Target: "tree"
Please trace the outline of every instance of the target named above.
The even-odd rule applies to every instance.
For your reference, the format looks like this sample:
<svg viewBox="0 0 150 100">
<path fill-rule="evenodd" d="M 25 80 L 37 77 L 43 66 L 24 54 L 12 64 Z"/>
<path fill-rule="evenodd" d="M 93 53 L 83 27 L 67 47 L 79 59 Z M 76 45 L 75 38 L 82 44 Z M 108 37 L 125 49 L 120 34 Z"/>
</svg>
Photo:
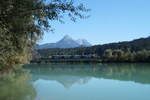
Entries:
<svg viewBox="0 0 150 100">
<path fill-rule="evenodd" d="M 112 50 L 111 49 L 107 49 L 106 51 L 105 49 L 104 56 L 106 58 L 111 58 L 112 56 Z"/>
<path fill-rule="evenodd" d="M 63 16 L 68 16 L 75 22 L 77 17 L 81 18 L 85 18 L 88 16 L 84 16 L 82 12 L 85 12 L 90 11 L 81 4 L 76 6 L 73 1 L 74 0 L 1 0 L 0 3 L 0 65 L 2 69 L 7 67 L 12 67 L 16 64 L 24 63 L 30 59 L 31 55 L 32 48 L 36 42 L 36 41 L 40 39 L 44 33 L 45 30 L 50 30 L 52 29 L 50 23 L 50 21 L 57 20 L 61 22 L 63 22 Z"/>
</svg>

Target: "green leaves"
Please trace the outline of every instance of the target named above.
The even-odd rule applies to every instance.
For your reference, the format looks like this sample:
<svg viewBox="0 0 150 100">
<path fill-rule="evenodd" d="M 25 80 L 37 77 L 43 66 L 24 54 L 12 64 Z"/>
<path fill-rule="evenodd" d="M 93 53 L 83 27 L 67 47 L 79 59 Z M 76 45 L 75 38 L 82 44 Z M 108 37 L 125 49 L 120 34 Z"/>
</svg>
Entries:
<svg viewBox="0 0 150 100">
<path fill-rule="evenodd" d="M 77 17 L 81 18 L 85 18 L 85 16 L 81 13 L 83 12 L 87 12 L 88 10 L 82 4 L 80 5 L 75 5 L 73 1 L 71 0 L 1 0 L 0 3 L 0 65 L 7 68 L 8 67 L 12 67 L 16 64 L 21 64 L 28 61 L 29 58 L 31 58 L 31 53 L 32 49 L 36 42 L 36 41 L 40 39 L 44 33 L 42 33 L 46 30 L 51 30 L 52 25 L 51 27 L 50 21 L 56 20 L 64 23 L 63 18 L 66 14 L 67 15 L 69 16 L 71 20 L 75 21 Z"/>
</svg>

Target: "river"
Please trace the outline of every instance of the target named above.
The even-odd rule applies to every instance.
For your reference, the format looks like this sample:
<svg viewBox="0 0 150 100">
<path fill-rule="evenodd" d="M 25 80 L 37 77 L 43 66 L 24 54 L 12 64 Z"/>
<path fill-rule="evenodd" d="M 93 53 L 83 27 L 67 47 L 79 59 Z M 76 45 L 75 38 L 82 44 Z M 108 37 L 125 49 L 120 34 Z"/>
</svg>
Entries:
<svg viewBox="0 0 150 100">
<path fill-rule="evenodd" d="M 24 78 L 15 79 L 19 81 L 19 82 L 16 81 L 7 83 L 2 80 L 0 82 L 1 87 L 0 90 L 0 100 L 150 100 L 150 64 L 141 64 L 143 63 L 137 64 L 138 63 L 130 64 L 126 63 L 118 64 L 113 63 L 111 64 L 45 64 L 39 65 L 35 64 L 27 65 L 24 68 L 30 71 L 30 79 L 26 81 L 22 79 L 26 79 Z M 18 80 L 20 79 L 21 81 Z"/>
</svg>

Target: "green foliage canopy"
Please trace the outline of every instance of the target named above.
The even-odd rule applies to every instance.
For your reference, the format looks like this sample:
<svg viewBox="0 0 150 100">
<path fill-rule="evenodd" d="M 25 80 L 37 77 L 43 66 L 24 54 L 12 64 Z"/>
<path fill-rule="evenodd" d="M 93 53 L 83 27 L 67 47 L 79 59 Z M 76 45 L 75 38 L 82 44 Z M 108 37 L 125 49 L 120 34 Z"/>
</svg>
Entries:
<svg viewBox="0 0 150 100">
<path fill-rule="evenodd" d="M 150 38 L 148 37 L 146 38 L 142 38 L 131 41 L 125 42 L 113 43 L 101 45 L 98 45 L 90 47 L 86 47 L 70 48 L 57 48 L 41 49 L 37 50 L 39 54 L 42 58 L 47 58 L 54 55 L 96 55 L 100 57 L 103 61 L 108 62 L 150 62 Z"/>
<path fill-rule="evenodd" d="M 70 20 L 76 21 L 76 18 L 83 18 L 87 17 L 81 12 L 85 12 L 90 11 L 84 7 L 83 4 L 76 5 L 73 0 L 1 0 L 0 3 L 0 64 L 1 68 L 11 67 L 16 64 L 25 63 L 30 59 L 32 48 L 38 39 L 40 39 L 43 34 L 45 30 L 52 30 L 51 26 L 50 21 L 56 20 L 62 22 L 63 22 L 63 17 L 67 15 L 72 19 Z"/>
</svg>

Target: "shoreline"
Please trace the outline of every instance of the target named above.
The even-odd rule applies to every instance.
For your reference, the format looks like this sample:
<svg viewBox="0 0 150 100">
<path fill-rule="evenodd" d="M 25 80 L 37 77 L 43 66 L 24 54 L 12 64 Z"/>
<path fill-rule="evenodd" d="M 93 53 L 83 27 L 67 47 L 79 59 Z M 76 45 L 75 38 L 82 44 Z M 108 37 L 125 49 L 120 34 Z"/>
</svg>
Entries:
<svg viewBox="0 0 150 100">
<path fill-rule="evenodd" d="M 61 64 L 65 63 L 63 64 L 77 63 L 92 63 L 90 64 L 95 63 L 150 63 L 149 61 L 108 61 L 100 59 L 51 59 L 43 60 L 37 59 L 39 60 L 32 60 L 31 59 L 30 64 L 54 64 L 52 63 L 56 64 L 54 63 L 58 64 L 56 63 L 63 63 Z"/>
</svg>

